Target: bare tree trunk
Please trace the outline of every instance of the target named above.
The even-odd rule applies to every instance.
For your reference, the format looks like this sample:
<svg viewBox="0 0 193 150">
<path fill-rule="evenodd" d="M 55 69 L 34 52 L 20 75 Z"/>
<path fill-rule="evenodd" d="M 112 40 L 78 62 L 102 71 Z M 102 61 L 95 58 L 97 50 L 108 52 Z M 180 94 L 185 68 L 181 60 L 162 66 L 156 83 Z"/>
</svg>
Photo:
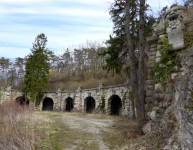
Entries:
<svg viewBox="0 0 193 150">
<path fill-rule="evenodd" d="M 34 103 L 33 110 L 35 110 L 36 102 L 36 94 L 35 92 L 34 99 Z"/>
<path fill-rule="evenodd" d="M 138 129 L 139 133 L 143 133 L 142 128 L 144 124 L 144 110 L 140 110 L 145 106 L 140 106 L 143 104 L 140 101 L 139 97 L 143 97 L 141 95 L 139 96 L 139 94 L 142 94 L 143 90 L 141 93 L 141 88 L 143 88 L 143 86 L 139 88 L 140 90 L 138 91 L 138 84 L 137 71 L 135 57 L 134 50 L 135 52 L 134 46 L 134 42 L 131 37 L 130 26 L 130 0 L 126 0 L 126 31 L 127 47 L 129 52 L 130 70 L 130 78 L 132 85 L 134 93 L 135 100 L 137 112 L 136 111 L 138 123 Z M 142 62 L 144 58 L 144 57 L 142 54 L 140 57 L 140 63 L 142 63 L 140 67 L 140 69 L 144 69 L 142 68 L 141 68 L 143 63 Z M 143 75 L 142 77 L 139 78 L 143 78 Z M 143 35 L 145 34 L 143 33 L 142 33 Z M 140 86 L 142 85 L 140 84 L 139 84 Z M 141 83 L 141 80 L 140 81 Z M 144 95 L 143 96 L 144 98 Z"/>
<path fill-rule="evenodd" d="M 145 96 L 144 89 L 144 55 L 145 57 L 144 51 L 145 47 L 144 30 L 144 21 L 145 5 L 145 0 L 140 0 L 140 9 L 139 16 L 140 14 L 139 18 L 140 16 L 139 23 L 139 61 L 138 78 L 138 85 L 139 101 L 139 107 L 137 108 L 140 108 L 140 118 L 139 123 L 141 127 L 140 128 L 141 130 L 145 123 L 145 118 L 144 101 L 144 94 Z"/>
</svg>

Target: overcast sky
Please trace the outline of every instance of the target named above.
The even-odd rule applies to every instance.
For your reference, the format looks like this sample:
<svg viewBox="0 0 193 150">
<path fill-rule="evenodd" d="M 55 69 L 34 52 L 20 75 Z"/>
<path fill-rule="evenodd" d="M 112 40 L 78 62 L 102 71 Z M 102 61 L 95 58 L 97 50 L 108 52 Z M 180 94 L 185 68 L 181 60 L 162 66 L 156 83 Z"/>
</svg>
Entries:
<svg viewBox="0 0 193 150">
<path fill-rule="evenodd" d="M 113 2 L 115 0 L 0 0 L 0 57 L 13 58 L 19 57 L 23 57 L 29 54 L 36 36 L 41 33 L 43 33 L 47 36 L 48 40 L 47 47 L 54 52 L 57 51 L 62 51 L 62 49 L 70 46 L 76 48 L 80 44 L 86 43 L 86 40 L 98 41 L 107 40 L 112 31 L 113 24 L 111 23 L 108 7 L 109 9 L 109 2 Z M 155 15 L 159 9 L 167 5 L 172 4 L 172 0 L 147 0 L 147 3 L 151 6 L 153 10 Z"/>
</svg>

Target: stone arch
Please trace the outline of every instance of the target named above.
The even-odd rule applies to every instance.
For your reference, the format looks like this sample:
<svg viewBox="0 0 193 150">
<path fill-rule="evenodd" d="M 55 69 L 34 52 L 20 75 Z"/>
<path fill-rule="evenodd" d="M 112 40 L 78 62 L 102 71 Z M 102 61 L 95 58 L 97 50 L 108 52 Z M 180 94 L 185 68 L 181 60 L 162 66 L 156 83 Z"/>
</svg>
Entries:
<svg viewBox="0 0 193 150">
<path fill-rule="evenodd" d="M 53 111 L 54 103 L 54 102 L 52 98 L 46 97 L 43 101 L 42 111 Z"/>
<path fill-rule="evenodd" d="M 86 98 L 85 97 L 84 104 L 84 108 L 86 113 L 93 113 L 94 112 L 96 103 L 94 98 L 90 96 Z"/>
<path fill-rule="evenodd" d="M 24 96 L 20 96 L 16 98 L 16 102 L 21 105 L 25 105 L 29 106 L 29 102 L 28 97 L 26 101 Z"/>
<path fill-rule="evenodd" d="M 65 106 L 64 107 L 66 111 L 70 112 L 74 107 L 74 100 L 70 97 L 69 97 L 65 99 L 65 105 L 64 103 Z"/>
<path fill-rule="evenodd" d="M 121 99 L 117 94 L 116 96 L 115 94 L 111 96 L 108 101 L 109 113 L 111 115 L 120 115 L 120 112 L 122 108 L 122 103 Z"/>
</svg>

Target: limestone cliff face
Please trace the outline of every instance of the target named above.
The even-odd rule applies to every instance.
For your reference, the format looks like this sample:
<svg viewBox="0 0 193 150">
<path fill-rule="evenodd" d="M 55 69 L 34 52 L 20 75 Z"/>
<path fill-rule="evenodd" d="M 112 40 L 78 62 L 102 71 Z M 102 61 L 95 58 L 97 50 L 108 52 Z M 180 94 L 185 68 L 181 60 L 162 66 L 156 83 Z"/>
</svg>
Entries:
<svg viewBox="0 0 193 150">
<path fill-rule="evenodd" d="M 182 56 L 180 66 L 181 64 L 181 71 L 178 75 L 176 79 L 175 85 L 175 89 L 174 108 L 175 108 L 174 112 L 178 125 L 178 132 L 173 135 L 175 137 L 176 135 L 177 141 L 175 141 L 175 142 L 179 149 L 193 149 L 193 47 L 188 50 L 188 52 L 183 52 L 180 54 L 185 56 Z"/>
</svg>

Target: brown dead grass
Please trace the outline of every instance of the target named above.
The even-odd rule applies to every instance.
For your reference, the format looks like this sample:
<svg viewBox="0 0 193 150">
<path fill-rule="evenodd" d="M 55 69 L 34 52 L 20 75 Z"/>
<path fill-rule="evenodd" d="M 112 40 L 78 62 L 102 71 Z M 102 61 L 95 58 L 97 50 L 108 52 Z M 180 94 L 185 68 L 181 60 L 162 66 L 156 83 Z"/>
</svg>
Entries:
<svg viewBox="0 0 193 150">
<path fill-rule="evenodd" d="M 121 84 L 125 83 L 128 77 L 127 76 L 125 73 L 122 73 L 122 75 L 115 75 L 113 78 L 112 75 L 107 73 L 107 71 L 100 69 L 102 70 L 99 70 L 94 73 L 93 72 L 90 74 L 86 75 L 79 77 L 81 76 L 74 76 L 70 78 L 67 80 L 63 81 L 63 80 L 55 82 L 53 80 L 52 84 L 50 81 L 48 84 L 50 92 L 51 91 L 58 90 L 56 89 L 60 88 L 63 90 L 77 90 L 80 85 L 83 89 L 96 88 L 102 83 L 105 85 L 103 86 L 109 86 Z"/>
<path fill-rule="evenodd" d="M 20 106 L 19 104 L 13 103 L 5 103 L 0 105 L 0 149 L 5 150 L 19 149 L 20 150 L 34 150 L 37 143 L 37 139 L 38 140 L 35 134 L 33 127 L 33 122 L 35 118 L 35 117 L 32 111 L 29 110 L 28 107 Z"/>
</svg>

